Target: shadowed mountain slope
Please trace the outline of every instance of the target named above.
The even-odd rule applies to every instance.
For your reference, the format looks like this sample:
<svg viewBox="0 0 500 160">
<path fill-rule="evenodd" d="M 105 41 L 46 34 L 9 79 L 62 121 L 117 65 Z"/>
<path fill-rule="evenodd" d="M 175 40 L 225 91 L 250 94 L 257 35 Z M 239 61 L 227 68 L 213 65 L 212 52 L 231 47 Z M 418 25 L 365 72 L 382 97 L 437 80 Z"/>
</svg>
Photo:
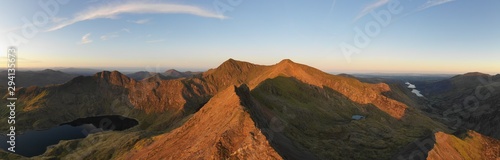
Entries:
<svg viewBox="0 0 500 160">
<path fill-rule="evenodd" d="M 386 159 L 397 153 L 400 147 L 412 142 L 416 139 L 425 136 L 435 130 L 446 130 L 444 125 L 439 124 L 415 110 L 408 109 L 403 120 L 399 120 L 371 104 L 362 104 L 354 102 L 337 91 L 327 87 L 319 87 L 304 83 L 294 78 L 280 76 L 263 82 L 251 92 L 251 101 L 247 103 L 254 116 L 254 121 L 259 122 L 260 127 L 267 131 L 267 136 L 280 154 L 289 159 L 301 159 L 309 152 L 321 159 Z M 353 115 L 361 115 L 367 118 L 359 120 L 353 120 Z M 296 154 L 302 151 L 307 153 Z"/>
<path fill-rule="evenodd" d="M 441 120 L 446 124 L 453 128 L 460 129 L 469 129 L 474 130 L 482 134 L 499 139 L 500 137 L 500 76 L 493 76 L 480 73 L 474 72 L 462 75 L 458 75 L 449 79 L 428 84 L 421 86 L 422 90 L 421 91 L 429 100 L 430 105 L 434 108 L 433 113 L 445 117 Z"/>
</svg>

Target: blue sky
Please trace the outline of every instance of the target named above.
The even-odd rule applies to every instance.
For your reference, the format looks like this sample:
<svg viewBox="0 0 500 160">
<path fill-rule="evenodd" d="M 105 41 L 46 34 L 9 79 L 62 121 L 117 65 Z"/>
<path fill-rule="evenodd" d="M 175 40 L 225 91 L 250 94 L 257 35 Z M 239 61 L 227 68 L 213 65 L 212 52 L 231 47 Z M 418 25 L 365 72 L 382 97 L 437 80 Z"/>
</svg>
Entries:
<svg viewBox="0 0 500 160">
<path fill-rule="evenodd" d="M 168 1 L 152 0 L 122 0 L 108 1 L 100 0 L 74 1 L 60 0 L 24 1 L 8 0 L 0 8 L 4 14 L 0 15 L 3 22 L 0 25 L 0 47 L 6 52 L 7 46 L 16 45 L 19 50 L 19 67 L 27 68 L 79 67 L 109 69 L 125 68 L 143 70 L 175 68 L 183 70 L 203 70 L 216 67 L 225 60 L 232 58 L 267 65 L 276 63 L 286 58 L 318 68 L 328 72 L 449 73 L 461 73 L 477 71 L 493 74 L 500 73 L 500 1 L 494 0 L 471 1 L 467 0 L 358 0 L 320 0 L 316 1 L 300 0 L 291 1 L 279 0 L 272 1 L 256 0 L 172 0 Z M 36 28 L 34 32 L 28 28 Z"/>
</svg>

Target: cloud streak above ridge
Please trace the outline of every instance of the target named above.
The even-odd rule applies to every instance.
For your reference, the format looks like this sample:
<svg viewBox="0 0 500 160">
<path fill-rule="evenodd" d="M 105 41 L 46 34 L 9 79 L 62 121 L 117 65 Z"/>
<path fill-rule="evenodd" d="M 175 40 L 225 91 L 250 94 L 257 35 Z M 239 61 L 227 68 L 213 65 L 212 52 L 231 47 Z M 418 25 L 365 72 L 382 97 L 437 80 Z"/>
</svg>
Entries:
<svg viewBox="0 0 500 160">
<path fill-rule="evenodd" d="M 444 4 L 450 2 L 455 1 L 453 0 L 429 0 L 418 9 L 417 10 L 419 11 L 427 9 L 435 6 Z"/>
<path fill-rule="evenodd" d="M 367 6 L 363 8 L 363 10 L 356 16 L 355 20 L 357 20 L 362 17 L 369 13 L 370 12 L 382 6 L 383 6 L 389 2 L 391 0 L 378 0 L 378 1 Z"/>
<path fill-rule="evenodd" d="M 79 22 L 96 19 L 105 18 L 110 19 L 117 18 L 118 15 L 127 13 L 132 14 L 188 14 L 202 17 L 223 19 L 228 18 L 223 15 L 218 14 L 214 12 L 200 8 L 201 7 L 194 6 L 177 4 L 159 3 L 132 2 L 131 2 L 123 4 L 115 5 L 108 5 L 95 8 L 91 8 L 79 13 L 75 14 L 73 17 L 57 23 L 53 26 L 46 30 L 46 32 L 55 31 Z"/>
</svg>

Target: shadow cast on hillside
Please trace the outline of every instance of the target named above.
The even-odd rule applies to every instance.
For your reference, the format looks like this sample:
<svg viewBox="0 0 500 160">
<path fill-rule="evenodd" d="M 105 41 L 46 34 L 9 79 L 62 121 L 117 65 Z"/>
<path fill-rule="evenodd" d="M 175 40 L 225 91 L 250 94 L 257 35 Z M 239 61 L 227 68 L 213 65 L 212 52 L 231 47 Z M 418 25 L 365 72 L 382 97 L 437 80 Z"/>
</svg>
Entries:
<svg viewBox="0 0 500 160">
<path fill-rule="evenodd" d="M 428 154 L 434 147 L 436 143 L 436 139 L 435 134 L 432 134 L 425 137 L 421 138 L 416 141 L 409 144 L 402 148 L 400 152 L 399 152 L 390 159 L 399 160 L 423 160 L 427 159 L 428 155 Z"/>
<path fill-rule="evenodd" d="M 256 102 L 251 95 L 248 87 L 245 83 L 239 87 L 235 86 L 236 94 L 240 97 L 240 101 L 241 105 L 245 107 L 246 111 L 250 112 L 251 117 L 254 122 L 258 128 L 260 128 L 263 133 L 266 137 L 271 146 L 285 159 L 319 159 L 314 155 L 307 151 L 302 147 L 299 146 L 287 137 L 284 134 L 280 129 L 282 127 L 276 126 L 271 126 L 272 124 L 268 122 L 273 119 L 271 113 L 264 108 L 260 105 L 256 104 Z M 279 120 L 274 119 L 277 124 Z M 281 123 L 277 125 L 282 125 Z"/>
<path fill-rule="evenodd" d="M 295 133 L 287 133 L 286 127 L 292 123 L 276 115 L 284 113 L 276 113 L 277 111 L 262 104 L 253 97 L 253 92 L 261 87 L 266 83 L 281 78 L 290 79 L 288 80 L 296 81 L 298 85 L 309 85 L 293 77 L 278 77 L 273 79 L 267 79 L 251 91 L 246 84 L 240 86 L 235 88 L 237 94 L 240 98 L 240 102 L 250 114 L 257 127 L 261 129 L 261 130 L 268 140 L 271 146 L 285 159 L 322 159 L 326 157 L 318 157 L 316 153 L 312 153 L 313 149 L 305 147 L 295 140 L 290 139 L 289 135 Z M 397 158 L 400 156 L 421 159 L 425 159 L 428 153 L 434 146 L 435 139 L 434 134 L 429 131 L 428 136 L 421 138 L 422 142 L 410 142 L 406 147 L 401 150 L 394 150 L 390 154 Z M 382 114 L 383 117 L 387 119 L 388 123 L 398 123 L 402 121 L 393 117 L 374 106 L 369 104 L 365 105 L 354 102 L 349 102 L 360 106 L 364 106 L 370 111 L 364 111 L 367 113 L 360 113 L 370 119 L 373 110 L 375 110 L 376 114 Z M 340 99 L 349 99 L 337 91 L 325 86 L 320 87 L 316 86 L 312 86 L 312 88 L 320 93 L 334 93 L 333 96 L 340 96 Z M 308 122 L 309 120 L 307 116 L 302 116 L 301 112 L 297 112 L 293 115 L 297 115 L 296 120 L 301 121 Z M 351 136 L 346 136 L 348 142 Z M 350 157 L 336 157 L 341 159 Z M 271 89 L 269 92 L 278 92 Z M 355 153 L 358 154 L 371 154 L 369 153 Z M 407 112 L 405 111 L 404 119 L 406 116 Z M 273 93 L 277 95 L 281 93 Z M 286 92 L 280 94 L 287 94 Z M 317 94 L 311 96 L 318 96 Z"/>
</svg>

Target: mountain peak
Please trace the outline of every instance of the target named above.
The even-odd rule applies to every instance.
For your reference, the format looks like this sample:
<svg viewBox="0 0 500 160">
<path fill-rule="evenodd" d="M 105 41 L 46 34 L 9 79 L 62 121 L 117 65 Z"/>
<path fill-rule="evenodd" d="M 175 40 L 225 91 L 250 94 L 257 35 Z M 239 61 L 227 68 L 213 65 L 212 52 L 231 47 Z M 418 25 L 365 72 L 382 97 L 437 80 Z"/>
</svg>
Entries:
<svg viewBox="0 0 500 160">
<path fill-rule="evenodd" d="M 95 77 L 104 81 L 110 82 L 110 83 L 119 85 L 123 85 L 130 82 L 131 80 L 131 79 L 118 71 L 114 70 L 116 71 L 104 71 L 96 73 L 94 76 Z"/>
<path fill-rule="evenodd" d="M 282 60 L 278 63 L 275 65 L 280 66 L 296 67 L 298 67 L 302 66 L 298 64 L 300 63 L 297 63 L 289 59 L 284 59 Z"/>
<path fill-rule="evenodd" d="M 278 63 L 296 63 L 292 61 L 293 60 L 287 59 L 284 59 Z"/>
<path fill-rule="evenodd" d="M 468 72 L 470 73 L 460 74 L 462 75 L 457 75 L 451 78 L 452 79 L 457 79 L 468 78 L 481 77 L 479 76 L 491 77 L 491 75 L 479 72 Z"/>
<path fill-rule="evenodd" d="M 44 72 L 60 72 L 52 69 L 45 69 L 41 71 Z"/>
<path fill-rule="evenodd" d="M 174 72 L 181 73 L 175 69 L 170 69 L 164 72 L 167 73 L 172 73 Z"/>
<path fill-rule="evenodd" d="M 470 72 L 463 75 L 464 76 L 489 76 L 491 75 L 479 72 Z"/>
<path fill-rule="evenodd" d="M 170 69 L 168 70 L 163 73 L 163 75 L 168 76 L 176 77 L 180 77 L 184 76 L 184 73 L 181 72 L 174 69 Z"/>
<path fill-rule="evenodd" d="M 240 72 L 247 69 L 253 67 L 251 66 L 255 66 L 254 64 L 242 61 L 235 60 L 231 58 L 224 62 L 218 67 L 216 68 L 219 70 L 234 71 L 238 71 Z"/>
<path fill-rule="evenodd" d="M 109 77 L 111 75 L 118 75 L 122 74 L 120 72 L 115 70 L 116 71 L 109 71 L 106 70 L 99 72 L 95 74 L 94 75 L 94 76 L 103 77 Z"/>
<path fill-rule="evenodd" d="M 231 58 L 227 60 L 221 64 L 221 66 L 225 64 L 227 64 L 236 65 L 241 63 L 245 63 L 246 62 L 236 60 L 232 58 Z"/>
<path fill-rule="evenodd" d="M 148 82 L 149 81 L 159 81 L 163 80 L 168 79 L 168 78 L 161 74 L 155 73 L 156 74 L 152 74 L 152 76 L 148 78 L 146 78 Z"/>
</svg>

